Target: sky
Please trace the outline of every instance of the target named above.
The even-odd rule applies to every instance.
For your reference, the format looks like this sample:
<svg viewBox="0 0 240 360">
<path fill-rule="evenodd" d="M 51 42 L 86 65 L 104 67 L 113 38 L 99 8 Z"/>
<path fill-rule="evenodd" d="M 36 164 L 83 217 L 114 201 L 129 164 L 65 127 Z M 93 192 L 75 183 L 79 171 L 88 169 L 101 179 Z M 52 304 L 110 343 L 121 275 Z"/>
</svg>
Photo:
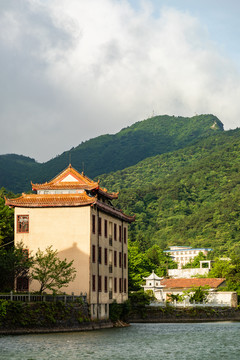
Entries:
<svg viewBox="0 0 240 360">
<path fill-rule="evenodd" d="M 0 154 L 13 153 L 20 154 L 34 158 L 40 162 L 44 162 L 89 139 L 107 133 L 115 133 L 136 122 L 155 115 L 171 115 L 192 117 L 197 114 L 214 114 L 222 121 L 225 130 L 240 127 L 240 0 L 232 0 L 52 0 L 0 0 L 0 122 L 1 128 Z"/>
</svg>

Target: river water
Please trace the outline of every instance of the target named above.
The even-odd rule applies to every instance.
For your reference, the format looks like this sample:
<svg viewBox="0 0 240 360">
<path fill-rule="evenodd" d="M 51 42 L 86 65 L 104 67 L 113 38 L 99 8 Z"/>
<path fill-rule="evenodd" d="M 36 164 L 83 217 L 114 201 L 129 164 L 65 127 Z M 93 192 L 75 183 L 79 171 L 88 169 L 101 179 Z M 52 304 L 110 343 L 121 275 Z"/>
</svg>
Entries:
<svg viewBox="0 0 240 360">
<path fill-rule="evenodd" d="M 192 360 L 202 360 L 206 359 L 211 360 L 217 359 L 230 360 L 240 360 L 240 323 L 234 322 L 221 322 L 217 323 L 195 323 L 169 324 L 165 323 L 159 324 L 133 324 L 127 328 L 119 328 L 73 333 L 45 334 L 32 335 L 4 336 L 0 336 L 0 360 L 50 360 L 54 359 L 61 360 L 97 359 L 106 360 L 112 359 L 117 360 L 123 359 L 140 360 L 145 359 L 150 360 L 154 359 L 175 360 L 185 359 Z"/>
</svg>

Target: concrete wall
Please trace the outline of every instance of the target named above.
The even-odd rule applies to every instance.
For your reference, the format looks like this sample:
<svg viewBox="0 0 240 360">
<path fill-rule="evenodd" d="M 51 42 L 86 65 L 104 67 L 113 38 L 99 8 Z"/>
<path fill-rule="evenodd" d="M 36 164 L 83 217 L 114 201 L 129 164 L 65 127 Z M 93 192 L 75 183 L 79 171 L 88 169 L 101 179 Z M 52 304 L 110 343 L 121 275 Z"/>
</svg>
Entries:
<svg viewBox="0 0 240 360">
<path fill-rule="evenodd" d="M 44 250 L 49 246 L 58 251 L 58 256 L 62 259 L 74 260 L 73 265 L 77 269 L 77 274 L 75 280 L 69 284 L 67 288 L 60 289 L 71 295 L 72 292 L 79 296 L 80 292 L 85 292 L 89 293 L 90 249 L 90 207 L 64 207 L 60 208 L 15 208 L 15 243 L 23 242 L 25 247 L 34 255 L 38 249 Z M 29 215 L 29 233 L 17 233 L 17 228 L 16 223 L 17 215 Z M 32 281 L 30 284 L 30 291 L 38 291 L 40 287 L 38 282 Z"/>
<path fill-rule="evenodd" d="M 209 273 L 209 269 L 207 268 L 195 268 L 191 269 L 169 269 L 168 271 L 168 275 L 173 278 L 187 278 L 196 277 L 196 275 L 206 275 Z"/>
<path fill-rule="evenodd" d="M 237 307 L 238 304 L 237 299 L 237 293 L 235 292 L 223 292 L 217 291 L 219 292 L 212 291 L 214 292 L 209 292 L 208 297 L 208 301 L 204 304 L 197 304 L 195 305 L 206 306 L 211 306 L 215 307 L 224 306 L 233 307 Z M 166 291 L 166 290 L 162 292 L 155 292 L 155 296 L 158 302 L 165 306 L 166 299 L 167 300 L 169 300 L 167 294 L 171 293 L 172 294 L 176 295 L 178 294 L 182 295 L 184 293 L 180 291 L 171 291 L 173 290 Z M 184 302 L 177 302 L 172 304 L 175 306 L 180 306 L 178 307 L 185 306 L 194 306 L 194 304 L 189 303 L 189 300 L 186 296 Z M 155 306 L 159 305 L 156 301 Z"/>
<path fill-rule="evenodd" d="M 91 253 L 92 251 L 92 245 L 95 245 L 96 252 L 98 247 L 101 247 L 102 257 L 101 265 L 97 261 L 97 252 L 96 254 L 96 261 L 94 264 L 91 260 L 90 270 L 90 277 L 95 274 L 96 282 L 99 276 L 101 276 L 102 282 L 102 291 L 97 293 L 97 282 L 96 285 L 96 289 L 94 292 L 91 285 L 90 290 L 90 296 L 91 310 L 92 314 L 96 314 L 98 312 L 104 313 L 105 309 L 105 304 L 108 304 L 116 300 L 119 304 L 128 299 L 128 252 L 127 248 L 128 230 L 128 224 L 120 219 L 115 218 L 110 215 L 103 212 L 98 212 L 97 208 L 91 207 L 91 222 L 92 220 L 92 215 L 95 215 L 96 229 L 95 234 L 91 233 Z M 97 227 L 98 217 L 101 217 L 102 228 L 101 235 L 98 234 Z M 105 235 L 104 226 L 105 220 L 107 220 L 108 227 L 106 238 Z M 114 240 L 114 223 L 117 227 L 117 233 L 116 240 Z M 114 266 L 114 252 L 116 252 L 117 258 L 117 266 Z M 119 238 L 119 226 L 121 226 L 122 230 L 121 242 Z M 117 285 L 117 292 L 114 291 L 114 279 L 116 279 Z M 104 280 L 107 276 L 107 291 L 105 291 L 105 287 Z M 122 281 L 122 292 L 119 291 L 119 281 Z M 107 264 L 105 264 L 105 249 L 107 249 Z M 124 227 L 126 230 L 126 244 L 124 241 Z M 126 292 L 124 292 L 124 278 L 126 281 Z M 126 260 L 126 269 L 124 266 L 124 253 Z M 121 254 L 121 268 L 119 261 L 119 254 Z M 113 238 L 110 244 L 109 238 Z M 98 304 L 104 304 L 98 308 Z M 112 295 L 110 299 L 110 291 Z M 92 260 L 92 252 L 91 254 L 91 258 Z"/>
<path fill-rule="evenodd" d="M 75 280 L 69 284 L 69 286 L 60 290 L 70 295 L 73 291 L 77 296 L 81 293 L 87 293 L 87 299 L 91 306 L 92 318 L 108 318 L 109 314 L 109 304 L 114 300 L 120 303 L 128 299 L 128 254 L 127 250 L 128 228 L 129 224 L 104 212 L 98 211 L 96 207 L 86 206 L 85 207 L 39 208 L 15 208 L 15 243 L 23 242 L 24 246 L 34 255 L 38 249 L 44 250 L 49 246 L 58 251 L 58 255 L 61 259 L 74 260 L 73 265 L 77 271 Z M 17 215 L 29 215 L 29 233 L 17 233 Z M 41 285 L 36 281 L 31 281 L 29 291 L 39 291 Z M 98 233 L 98 217 L 101 217 L 102 230 L 100 236 Z M 95 233 L 92 232 L 92 215 L 95 215 Z M 100 293 L 98 290 L 98 277 L 101 276 L 101 280 L 102 288 Z M 101 247 L 101 265 L 98 261 L 98 248 Z M 117 235 L 116 240 L 114 240 L 114 224 L 117 224 Z M 95 244 L 95 262 L 93 262 L 92 249 Z M 117 255 L 117 266 L 114 266 L 114 251 Z M 95 290 L 93 290 L 92 282 L 93 274 L 95 277 Z M 121 242 L 119 238 L 119 225 L 122 229 Z M 114 278 L 117 282 L 117 292 L 114 291 Z M 105 236 L 105 219 L 107 222 L 107 236 Z M 107 277 L 107 289 L 105 292 L 105 277 Z M 119 284 L 120 280 L 122 283 L 122 290 L 120 293 Z M 124 229 L 126 229 L 126 242 L 124 242 Z M 105 265 L 105 248 L 107 253 L 107 262 Z M 126 267 L 124 267 L 124 254 L 126 259 Z M 126 292 L 124 292 L 124 279 L 126 286 Z M 121 255 L 121 267 L 119 258 Z M 112 242 L 109 241 L 112 236 Z"/>
</svg>

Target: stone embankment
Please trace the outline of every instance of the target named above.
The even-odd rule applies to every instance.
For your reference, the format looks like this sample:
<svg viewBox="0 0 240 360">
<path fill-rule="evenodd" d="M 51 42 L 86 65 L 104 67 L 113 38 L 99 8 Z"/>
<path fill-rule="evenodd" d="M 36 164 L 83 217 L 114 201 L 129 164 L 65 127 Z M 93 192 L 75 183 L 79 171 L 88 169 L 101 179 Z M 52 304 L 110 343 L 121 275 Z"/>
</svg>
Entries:
<svg viewBox="0 0 240 360">
<path fill-rule="evenodd" d="M 65 304 L 60 302 L 54 303 L 27 303 L 11 301 L 0 301 L 0 335 L 15 334 L 47 333 L 86 331 L 107 328 L 111 328 L 115 325 L 109 320 L 103 321 L 92 321 L 90 318 L 87 304 L 77 304 L 79 303 Z"/>
<path fill-rule="evenodd" d="M 143 311 L 139 312 L 134 312 L 127 318 L 128 322 L 136 323 L 140 322 L 143 323 L 167 323 L 190 322 L 201 322 L 224 321 L 240 321 L 240 308 L 231 308 L 221 307 L 217 308 L 203 307 L 196 308 L 192 307 L 186 308 L 179 308 L 167 307 L 165 308 L 147 308 Z"/>
</svg>

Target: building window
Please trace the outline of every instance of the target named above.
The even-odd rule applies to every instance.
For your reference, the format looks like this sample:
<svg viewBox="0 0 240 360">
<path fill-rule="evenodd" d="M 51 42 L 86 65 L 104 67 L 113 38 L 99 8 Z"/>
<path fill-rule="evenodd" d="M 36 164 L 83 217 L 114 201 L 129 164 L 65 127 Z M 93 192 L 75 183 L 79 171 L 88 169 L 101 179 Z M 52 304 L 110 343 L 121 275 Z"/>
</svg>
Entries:
<svg viewBox="0 0 240 360">
<path fill-rule="evenodd" d="M 98 276 L 98 292 L 101 292 L 102 290 L 102 277 L 100 276 Z"/>
<path fill-rule="evenodd" d="M 18 277 L 16 283 L 16 290 L 19 292 L 24 292 L 29 290 L 29 281 L 28 277 L 24 276 L 20 276 L 22 277 Z"/>
<path fill-rule="evenodd" d="M 124 226 L 124 242 L 126 245 L 127 234 L 126 236 L 127 231 L 125 230 L 127 230 Z"/>
<path fill-rule="evenodd" d="M 95 215 L 92 215 L 92 233 L 95 234 L 95 229 L 96 231 L 95 224 Z"/>
<path fill-rule="evenodd" d="M 119 278 L 119 291 L 121 294 L 122 290 L 122 280 L 123 279 Z"/>
<path fill-rule="evenodd" d="M 105 313 L 107 316 L 108 312 L 108 308 L 106 303 L 105 305 Z"/>
<path fill-rule="evenodd" d="M 95 263 L 96 259 L 96 249 L 95 245 L 92 245 L 92 262 Z"/>
<path fill-rule="evenodd" d="M 117 267 L 117 251 L 114 251 L 114 266 Z"/>
<path fill-rule="evenodd" d="M 127 291 L 127 281 L 125 277 L 124 282 L 124 293 L 128 292 Z"/>
<path fill-rule="evenodd" d="M 99 216 L 98 221 L 98 233 L 101 237 L 102 231 L 102 221 L 100 220 L 102 220 Z"/>
<path fill-rule="evenodd" d="M 108 233 L 107 235 L 108 232 L 107 229 L 108 231 L 107 226 L 107 220 L 104 220 L 104 234 L 106 239 L 107 237 Z"/>
<path fill-rule="evenodd" d="M 114 278 L 114 293 L 117 293 L 117 278 Z"/>
<path fill-rule="evenodd" d="M 92 291 L 95 291 L 96 289 L 95 276 L 96 275 L 92 275 Z"/>
<path fill-rule="evenodd" d="M 121 269 L 122 265 L 122 254 L 123 253 L 119 252 L 119 266 Z"/>
<path fill-rule="evenodd" d="M 118 225 L 114 224 L 114 240 L 117 240 L 117 226 Z"/>
<path fill-rule="evenodd" d="M 106 247 L 104 250 L 104 262 L 106 266 L 108 263 L 108 251 Z"/>
<path fill-rule="evenodd" d="M 108 279 L 106 275 L 104 278 L 104 290 L 106 294 L 108 290 L 108 287 L 107 283 Z"/>
<path fill-rule="evenodd" d="M 119 242 L 122 242 L 122 228 L 120 224 L 119 227 Z"/>
<path fill-rule="evenodd" d="M 100 247 L 98 247 L 98 263 L 101 264 L 102 262 L 102 248 Z"/>
<path fill-rule="evenodd" d="M 17 215 L 17 232 L 20 233 L 29 233 L 29 215 Z"/>
<path fill-rule="evenodd" d="M 124 267 L 126 270 L 127 261 L 127 257 L 125 252 L 124 254 Z"/>
</svg>

